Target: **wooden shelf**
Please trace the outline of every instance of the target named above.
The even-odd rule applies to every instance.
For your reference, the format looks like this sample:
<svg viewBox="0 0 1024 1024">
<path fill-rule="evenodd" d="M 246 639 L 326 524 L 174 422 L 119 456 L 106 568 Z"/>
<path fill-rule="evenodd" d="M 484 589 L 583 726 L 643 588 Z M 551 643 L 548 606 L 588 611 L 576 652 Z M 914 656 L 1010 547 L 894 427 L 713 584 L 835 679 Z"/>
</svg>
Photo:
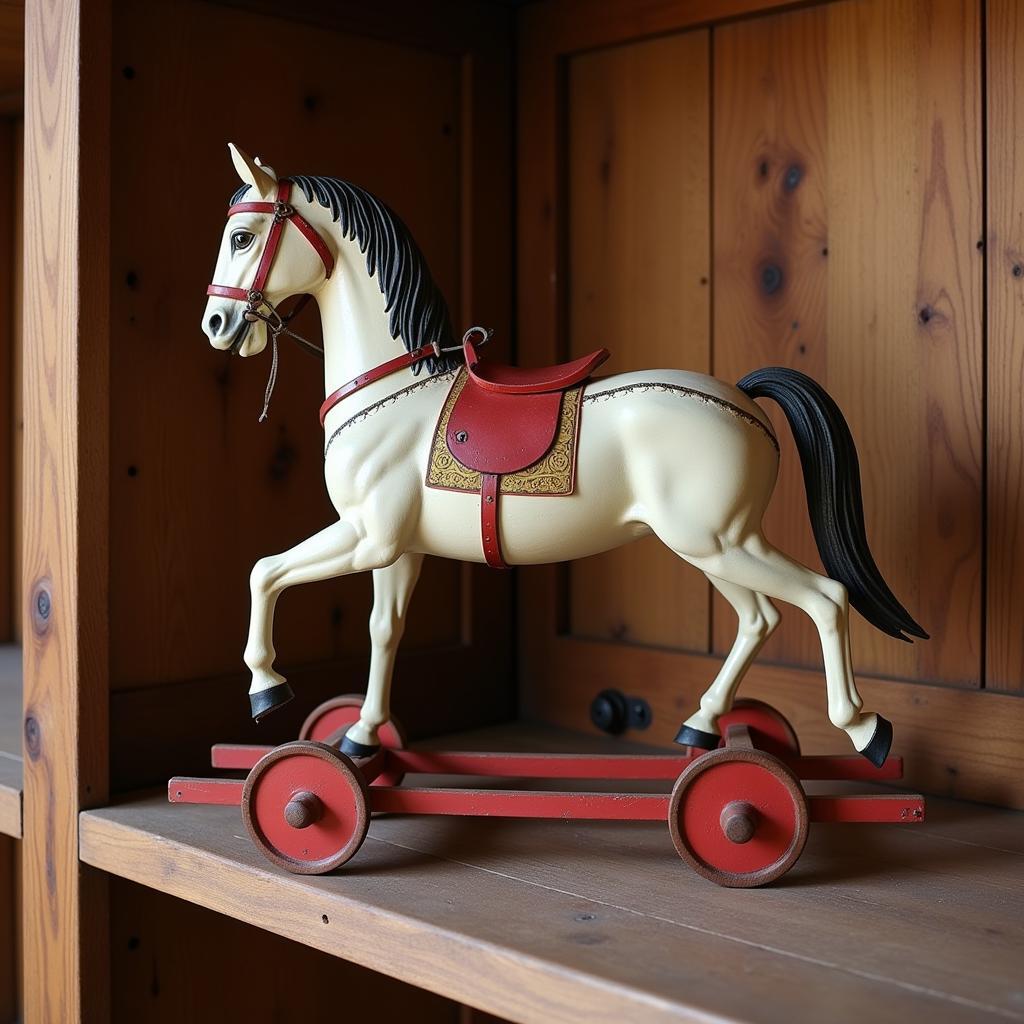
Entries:
<svg viewBox="0 0 1024 1024">
<path fill-rule="evenodd" d="M 20 838 L 22 831 L 22 755 L 21 751 L 22 685 L 21 648 L 14 645 L 0 645 L 0 833 Z"/>
<path fill-rule="evenodd" d="M 774 887 L 763 890 L 722 890 L 697 877 L 676 857 L 666 829 L 656 824 L 378 817 L 361 852 L 334 877 L 299 877 L 272 868 L 253 848 L 236 808 L 170 805 L 161 793 L 81 814 L 81 858 L 89 864 L 512 1020 L 556 1022 L 708 1020 L 864 1022 L 1022 1019 L 1019 951 L 1024 943 L 1024 814 L 950 801 L 931 800 L 926 824 L 914 826 L 815 825 L 798 866 Z M 554 730 L 509 726 L 446 738 L 434 745 L 452 748 L 593 750 L 600 741 Z"/>
</svg>

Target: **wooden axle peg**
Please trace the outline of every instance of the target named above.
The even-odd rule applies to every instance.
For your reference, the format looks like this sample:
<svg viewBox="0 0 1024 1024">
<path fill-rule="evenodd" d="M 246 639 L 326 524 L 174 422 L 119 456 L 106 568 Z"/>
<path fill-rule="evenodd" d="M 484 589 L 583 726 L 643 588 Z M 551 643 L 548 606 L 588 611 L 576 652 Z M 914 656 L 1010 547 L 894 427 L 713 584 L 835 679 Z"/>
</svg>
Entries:
<svg viewBox="0 0 1024 1024">
<path fill-rule="evenodd" d="M 757 811 L 753 806 L 744 801 L 732 801 L 723 808 L 720 817 L 720 823 L 724 834 L 733 843 L 742 844 L 751 840 L 755 834 L 758 816 Z"/>
<path fill-rule="evenodd" d="M 291 827 L 298 829 L 307 828 L 319 820 L 323 812 L 323 806 L 319 798 L 313 793 L 306 791 L 299 791 L 294 794 L 284 809 L 284 818 Z"/>
</svg>

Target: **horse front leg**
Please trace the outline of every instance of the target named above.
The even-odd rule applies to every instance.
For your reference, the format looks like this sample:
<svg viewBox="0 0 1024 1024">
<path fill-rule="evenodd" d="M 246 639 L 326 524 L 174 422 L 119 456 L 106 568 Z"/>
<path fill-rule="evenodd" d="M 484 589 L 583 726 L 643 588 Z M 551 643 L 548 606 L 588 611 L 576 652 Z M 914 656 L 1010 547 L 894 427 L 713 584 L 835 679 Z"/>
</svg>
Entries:
<svg viewBox="0 0 1024 1024">
<path fill-rule="evenodd" d="M 273 618 L 277 599 L 285 589 L 298 584 L 317 581 L 351 573 L 378 569 L 394 560 L 396 552 L 388 546 L 371 540 L 352 522 L 342 519 L 281 554 L 261 558 L 254 566 L 249 580 L 252 599 L 249 635 L 244 655 L 245 662 L 252 673 L 252 684 L 249 691 L 252 715 L 257 721 L 290 700 L 293 694 L 284 677 L 274 671 Z"/>
<path fill-rule="evenodd" d="M 405 554 L 392 564 L 374 571 L 374 602 L 369 621 L 371 656 L 367 692 L 359 720 L 349 728 L 341 744 L 342 751 L 353 756 L 364 756 L 375 752 L 380 744 L 377 730 L 390 719 L 390 691 L 396 655 L 404 631 L 407 610 L 422 567 L 423 554 L 409 552 Z"/>
</svg>

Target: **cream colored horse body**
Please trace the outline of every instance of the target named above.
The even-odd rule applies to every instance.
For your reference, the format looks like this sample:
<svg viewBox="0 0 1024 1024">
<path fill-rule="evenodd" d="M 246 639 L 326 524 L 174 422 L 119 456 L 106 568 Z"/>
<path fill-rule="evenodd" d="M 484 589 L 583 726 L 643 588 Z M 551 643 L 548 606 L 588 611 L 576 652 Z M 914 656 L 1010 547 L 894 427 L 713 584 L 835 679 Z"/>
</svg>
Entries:
<svg viewBox="0 0 1024 1024">
<path fill-rule="evenodd" d="M 653 532 L 681 557 L 703 571 L 738 612 L 739 628 L 734 647 L 687 725 L 706 733 L 717 732 L 717 717 L 728 710 L 745 670 L 779 620 L 769 596 L 796 604 L 811 616 L 821 633 L 830 718 L 863 751 L 875 734 L 877 716 L 863 711 L 850 664 L 847 593 L 841 584 L 808 570 L 768 545 L 760 523 L 777 478 L 778 458 L 765 413 L 739 389 L 704 375 L 668 369 L 631 372 L 593 381 L 584 389 L 575 494 L 562 497 L 503 496 L 500 506 L 502 550 L 508 564 L 523 565 L 576 559 L 616 547 Z M 245 660 L 252 673 L 252 695 L 284 682 L 273 668 L 272 623 L 276 599 L 287 587 L 355 572 L 374 572 L 374 603 L 370 621 L 372 651 L 367 696 L 360 720 L 347 733 L 358 745 L 375 746 L 379 727 L 388 719 L 391 675 L 407 609 L 424 554 L 482 563 L 479 495 L 428 488 L 424 481 L 430 445 L 453 372 L 430 377 L 402 369 L 340 402 L 326 416 L 325 480 L 339 520 L 286 552 L 260 559 L 251 575 L 252 613 Z M 327 209 L 294 196 L 301 213 L 333 247 L 337 268 L 328 281 L 317 257 L 296 232 L 286 232 L 264 293 L 272 304 L 304 291 L 316 296 L 323 323 L 326 393 L 403 351 L 391 334 L 382 293 L 356 243 L 344 238 Z M 228 220 L 214 280 L 244 287 L 253 274 L 271 217 L 243 212 Z M 229 349 L 241 328 L 242 304 L 214 296 L 208 303 L 202 324 L 215 348 Z M 273 172 L 233 150 L 240 175 L 263 199 L 273 197 Z M 268 342 L 265 327 L 256 324 L 238 350 L 245 356 L 258 354 Z M 241 228 L 256 236 L 248 252 L 232 252 L 230 237 Z"/>
</svg>

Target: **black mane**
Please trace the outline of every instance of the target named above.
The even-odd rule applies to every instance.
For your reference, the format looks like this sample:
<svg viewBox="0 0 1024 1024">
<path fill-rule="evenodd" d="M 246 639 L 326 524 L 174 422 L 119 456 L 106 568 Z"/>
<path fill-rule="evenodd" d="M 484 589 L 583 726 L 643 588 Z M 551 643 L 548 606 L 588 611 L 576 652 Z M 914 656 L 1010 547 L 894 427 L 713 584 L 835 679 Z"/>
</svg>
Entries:
<svg viewBox="0 0 1024 1024">
<path fill-rule="evenodd" d="M 333 220 L 340 223 L 344 237 L 355 240 L 366 259 L 366 268 L 371 277 L 376 276 L 389 318 L 389 328 L 393 338 L 401 338 L 408 351 L 435 342 L 442 348 L 455 345 L 447 303 L 431 275 L 425 259 L 407 227 L 393 211 L 369 192 L 349 182 L 322 176 L 292 175 L 288 179 L 300 188 L 309 202 L 315 201 L 331 211 Z M 415 364 L 412 368 L 416 374 L 424 363 L 431 374 L 447 371 L 458 364 L 453 354 Z M 247 185 L 239 189 L 230 200 L 232 204 L 239 202 L 249 189 Z"/>
</svg>

